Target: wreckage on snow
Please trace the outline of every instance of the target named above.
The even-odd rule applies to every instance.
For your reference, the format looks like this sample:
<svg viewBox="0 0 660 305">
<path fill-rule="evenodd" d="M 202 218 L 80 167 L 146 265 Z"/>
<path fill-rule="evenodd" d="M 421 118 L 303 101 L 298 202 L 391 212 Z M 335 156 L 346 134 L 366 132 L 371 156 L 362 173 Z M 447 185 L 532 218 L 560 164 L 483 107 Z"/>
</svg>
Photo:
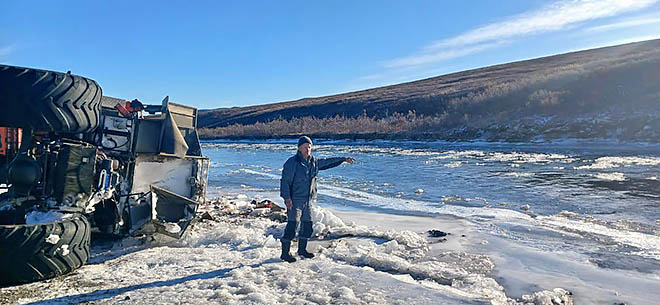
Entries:
<svg viewBox="0 0 660 305">
<path fill-rule="evenodd" d="M 83 265 L 89 259 L 91 230 L 121 236 L 137 233 L 160 233 L 180 238 L 195 216 L 198 204 L 204 202 L 209 162 L 202 154 L 197 129 L 197 109 L 170 102 L 167 96 L 160 105 L 146 105 L 136 100 L 130 102 L 102 96 L 101 87 L 94 81 L 74 74 L 0 65 L 0 104 L 4 109 L 0 114 L 0 179 L 4 190 L 0 198 L 0 285 L 9 285 L 50 278 L 67 273 Z"/>
</svg>

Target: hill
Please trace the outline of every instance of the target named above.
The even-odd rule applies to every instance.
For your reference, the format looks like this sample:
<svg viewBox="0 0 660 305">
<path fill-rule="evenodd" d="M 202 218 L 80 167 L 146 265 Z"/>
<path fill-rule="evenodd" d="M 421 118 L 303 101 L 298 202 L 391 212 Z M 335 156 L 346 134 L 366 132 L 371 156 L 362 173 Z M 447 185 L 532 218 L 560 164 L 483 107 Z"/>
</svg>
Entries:
<svg viewBox="0 0 660 305">
<path fill-rule="evenodd" d="M 613 138 L 638 141 L 660 141 L 660 39 L 569 53 L 470 70 L 406 83 L 342 94 L 255 106 L 218 109 L 200 112 L 199 122 L 203 137 L 277 137 L 304 133 L 330 137 L 434 139 L 465 140 L 480 138 L 488 140 L 523 141 L 540 138 L 578 137 L 583 138 Z"/>
</svg>

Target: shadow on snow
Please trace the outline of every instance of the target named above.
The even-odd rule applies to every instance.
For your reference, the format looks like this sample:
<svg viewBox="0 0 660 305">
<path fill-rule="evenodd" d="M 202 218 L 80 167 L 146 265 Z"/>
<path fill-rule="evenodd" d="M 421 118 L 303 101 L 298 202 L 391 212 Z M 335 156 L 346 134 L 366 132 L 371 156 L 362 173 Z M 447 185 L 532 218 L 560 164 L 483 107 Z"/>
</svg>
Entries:
<svg viewBox="0 0 660 305">
<path fill-rule="evenodd" d="M 197 280 L 204 280 L 214 278 L 222 278 L 226 277 L 227 273 L 233 270 L 246 266 L 246 265 L 241 264 L 232 268 L 220 269 L 203 273 L 196 274 L 169 280 L 158 281 L 117 288 L 99 290 L 81 294 L 60 297 L 51 299 L 28 303 L 28 305 L 63 304 L 73 304 L 87 302 L 98 301 L 115 297 L 122 294 L 133 291 L 149 288 L 165 287 L 174 286 L 185 282 Z M 265 264 L 279 262 L 275 259 L 271 259 L 260 263 L 251 265 L 247 265 L 248 267 L 255 268 Z"/>
</svg>

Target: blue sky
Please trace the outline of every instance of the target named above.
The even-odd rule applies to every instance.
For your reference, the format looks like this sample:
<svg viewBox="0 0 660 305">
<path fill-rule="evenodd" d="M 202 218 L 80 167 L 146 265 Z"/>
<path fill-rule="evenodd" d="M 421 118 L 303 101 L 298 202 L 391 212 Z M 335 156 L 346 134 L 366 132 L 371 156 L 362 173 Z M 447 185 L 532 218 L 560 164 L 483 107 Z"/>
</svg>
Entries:
<svg viewBox="0 0 660 305">
<path fill-rule="evenodd" d="M 167 94 L 175 101 L 203 108 L 214 108 L 263 104 L 352 91 L 415 80 L 478 67 L 621 43 L 660 38 L 660 0 L 542 1 L 531 0 L 489 1 L 115 1 L 0 1 L 0 63 L 60 71 L 68 71 L 94 79 L 102 86 L 105 95 L 129 99 L 137 98 L 147 103 L 158 103 Z"/>
</svg>

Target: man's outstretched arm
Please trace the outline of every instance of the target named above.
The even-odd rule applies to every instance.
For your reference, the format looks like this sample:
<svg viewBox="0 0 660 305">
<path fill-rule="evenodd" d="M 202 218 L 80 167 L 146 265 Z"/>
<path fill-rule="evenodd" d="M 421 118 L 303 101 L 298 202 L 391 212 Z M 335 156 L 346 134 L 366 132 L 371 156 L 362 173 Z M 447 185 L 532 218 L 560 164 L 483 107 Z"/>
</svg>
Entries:
<svg viewBox="0 0 660 305">
<path fill-rule="evenodd" d="M 338 166 L 344 162 L 347 162 L 351 164 L 355 161 L 354 158 L 350 157 L 337 157 L 333 158 L 330 158 L 318 159 L 318 164 L 319 170 L 323 170 L 332 168 Z"/>
</svg>

